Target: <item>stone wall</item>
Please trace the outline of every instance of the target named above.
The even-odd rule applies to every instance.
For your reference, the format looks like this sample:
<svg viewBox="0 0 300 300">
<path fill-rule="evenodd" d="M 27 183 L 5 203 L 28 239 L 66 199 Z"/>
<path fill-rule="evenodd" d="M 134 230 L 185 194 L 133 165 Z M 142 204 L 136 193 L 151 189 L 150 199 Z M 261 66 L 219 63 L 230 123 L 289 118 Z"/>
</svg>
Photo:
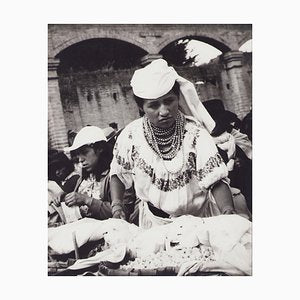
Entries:
<svg viewBox="0 0 300 300">
<path fill-rule="evenodd" d="M 122 70 L 117 72 L 104 72 L 99 71 L 69 76 L 63 76 L 59 79 L 61 98 L 66 124 L 67 130 L 80 130 L 83 126 L 90 125 L 94 125 L 103 128 L 108 127 L 110 122 L 116 122 L 120 129 L 133 120 L 139 117 L 138 109 L 133 98 L 129 83 L 134 70 Z"/>
</svg>

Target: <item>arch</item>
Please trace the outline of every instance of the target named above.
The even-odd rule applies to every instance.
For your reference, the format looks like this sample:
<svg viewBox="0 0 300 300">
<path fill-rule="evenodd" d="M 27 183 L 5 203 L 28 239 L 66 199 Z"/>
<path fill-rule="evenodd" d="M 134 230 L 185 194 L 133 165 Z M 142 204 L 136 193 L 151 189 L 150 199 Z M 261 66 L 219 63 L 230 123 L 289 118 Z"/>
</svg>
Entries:
<svg viewBox="0 0 300 300">
<path fill-rule="evenodd" d="M 218 38 L 216 38 L 207 34 L 203 35 L 192 33 L 194 34 L 186 34 L 181 32 L 177 34 L 173 35 L 169 39 L 165 40 L 158 46 L 159 48 L 159 53 L 168 45 L 178 40 L 187 38 L 190 39 L 198 40 L 208 44 L 216 48 L 222 52 L 227 52 L 233 49 L 231 49 L 231 48 Z"/>
<path fill-rule="evenodd" d="M 149 49 L 143 44 L 136 40 L 129 37 L 120 36 L 117 34 L 108 33 L 102 34 L 90 34 L 84 33 L 79 36 L 75 36 L 63 42 L 55 47 L 53 47 L 52 54 L 53 57 L 57 57 L 59 54 L 61 52 L 67 48 L 78 43 L 88 40 L 93 39 L 106 39 L 104 38 L 110 39 L 114 39 L 129 43 L 140 48 L 148 53 L 149 53 Z"/>
<path fill-rule="evenodd" d="M 238 49 L 244 44 L 248 41 L 252 39 L 252 33 L 250 32 L 245 32 L 243 36 L 238 42 Z"/>
</svg>

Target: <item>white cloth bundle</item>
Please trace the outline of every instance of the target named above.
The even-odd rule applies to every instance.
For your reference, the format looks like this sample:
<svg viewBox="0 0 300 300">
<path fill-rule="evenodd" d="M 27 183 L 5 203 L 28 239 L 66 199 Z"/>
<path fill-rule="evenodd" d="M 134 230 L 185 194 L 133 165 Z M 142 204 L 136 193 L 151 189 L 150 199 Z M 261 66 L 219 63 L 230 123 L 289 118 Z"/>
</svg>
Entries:
<svg viewBox="0 0 300 300">
<path fill-rule="evenodd" d="M 196 261 L 191 261 L 182 265 L 179 271 L 178 275 L 184 275 L 198 271 L 221 271 L 231 275 L 251 275 L 252 271 L 251 254 L 252 244 L 251 235 L 251 222 L 237 215 L 221 215 L 216 217 L 202 218 L 190 216 L 184 216 L 172 219 L 172 223 L 143 230 L 134 225 L 122 220 L 112 219 L 101 221 L 86 218 L 76 222 L 68 224 L 49 230 L 49 247 L 57 252 L 61 254 L 70 252 L 75 249 L 72 240 L 72 233 L 76 230 L 76 238 L 79 247 L 88 241 L 92 241 L 99 240 L 102 236 L 111 247 L 106 250 L 95 255 L 97 256 L 79 260 L 70 269 L 76 269 L 85 268 L 99 263 L 103 261 L 121 262 L 127 252 L 133 257 L 146 257 L 147 255 L 154 254 L 162 250 L 168 250 L 172 242 L 176 241 L 178 248 L 190 247 L 191 248 L 200 245 L 211 247 L 214 251 L 216 260 L 203 263 Z M 111 235 L 106 235 L 107 231 Z"/>
<path fill-rule="evenodd" d="M 140 230 L 137 226 L 120 219 L 108 219 L 102 221 L 90 218 L 85 218 L 78 221 L 60 226 L 48 229 L 48 245 L 52 252 L 59 254 L 67 254 L 74 251 L 73 232 L 75 233 L 76 240 L 78 247 L 80 247 L 89 241 L 98 241 L 106 235 L 106 241 L 110 244 L 115 244 L 127 242 L 127 240 L 136 234 Z"/>
</svg>

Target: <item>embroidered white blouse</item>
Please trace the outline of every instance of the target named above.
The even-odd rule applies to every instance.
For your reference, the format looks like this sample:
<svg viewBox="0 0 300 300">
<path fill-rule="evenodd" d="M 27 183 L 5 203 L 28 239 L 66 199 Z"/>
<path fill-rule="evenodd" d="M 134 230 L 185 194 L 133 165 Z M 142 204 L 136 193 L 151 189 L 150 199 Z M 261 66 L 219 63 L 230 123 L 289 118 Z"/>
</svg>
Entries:
<svg viewBox="0 0 300 300">
<path fill-rule="evenodd" d="M 208 189 L 215 183 L 221 179 L 227 177 L 228 171 L 226 166 L 218 152 L 213 139 L 200 123 L 193 118 L 186 116 L 186 121 L 184 137 L 181 147 L 177 154 L 172 160 L 168 161 L 161 159 L 151 148 L 145 138 L 143 128 L 143 118 L 137 119 L 126 126 L 116 141 L 113 160 L 111 164 L 110 176 L 117 175 L 127 190 L 134 183 L 137 197 L 144 201 L 150 202 L 156 207 L 166 212 L 172 217 L 188 214 L 203 217 L 211 215 L 208 211 L 207 202 Z"/>
</svg>

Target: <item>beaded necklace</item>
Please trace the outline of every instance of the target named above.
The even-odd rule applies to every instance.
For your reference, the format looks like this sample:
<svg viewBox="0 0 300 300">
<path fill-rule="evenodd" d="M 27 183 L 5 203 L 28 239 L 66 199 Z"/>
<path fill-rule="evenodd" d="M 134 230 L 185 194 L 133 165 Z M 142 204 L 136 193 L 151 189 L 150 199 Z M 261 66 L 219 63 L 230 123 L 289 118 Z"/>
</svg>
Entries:
<svg viewBox="0 0 300 300">
<path fill-rule="evenodd" d="M 179 151 L 183 141 L 184 135 L 184 130 L 186 121 L 185 117 L 182 113 L 178 112 L 176 117 L 175 122 L 170 128 L 160 128 L 153 125 L 145 114 L 143 121 L 143 126 L 144 134 L 148 144 L 151 148 L 163 161 L 164 165 L 168 172 L 173 173 L 178 173 L 183 167 L 184 159 L 182 154 L 182 161 L 181 165 L 171 169 L 167 168 L 164 161 L 171 161 L 175 157 Z M 168 162 L 168 166 L 170 163 Z"/>
</svg>

